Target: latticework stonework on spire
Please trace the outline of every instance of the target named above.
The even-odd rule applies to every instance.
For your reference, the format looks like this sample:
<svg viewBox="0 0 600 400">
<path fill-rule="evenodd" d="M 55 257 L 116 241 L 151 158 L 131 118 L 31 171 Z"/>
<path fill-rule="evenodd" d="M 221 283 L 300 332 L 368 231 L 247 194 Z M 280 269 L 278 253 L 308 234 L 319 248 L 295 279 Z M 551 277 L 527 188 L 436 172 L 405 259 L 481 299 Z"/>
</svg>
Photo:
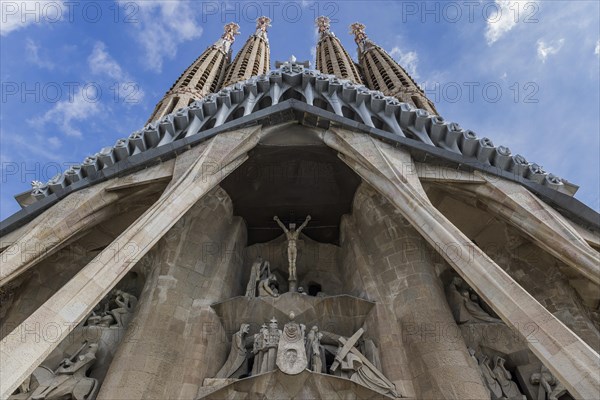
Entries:
<svg viewBox="0 0 600 400">
<path fill-rule="evenodd" d="M 257 19 L 256 28 L 256 32 L 250 36 L 231 64 L 229 65 L 223 86 L 228 86 L 240 81 L 245 80 L 253 76 L 266 74 L 270 68 L 270 51 L 267 33 L 267 29 L 270 25 L 271 19 L 263 16 Z"/>
<path fill-rule="evenodd" d="M 231 45 L 235 39 L 235 35 L 239 34 L 239 26 L 235 23 L 230 23 L 224 26 L 224 33 L 218 41 L 206 49 L 178 79 L 157 105 L 148 121 L 149 122 L 158 120 L 170 113 L 188 105 L 210 93 L 214 93 L 220 89 L 225 74 L 226 68 L 230 61 L 231 57 Z"/>
<path fill-rule="evenodd" d="M 365 82 L 369 88 L 380 91 L 386 95 L 398 98 L 400 101 L 412 104 L 416 107 L 423 109 L 433 114 L 438 114 L 433 103 L 428 99 L 423 91 L 401 65 L 400 65 L 383 49 L 368 38 L 364 32 L 365 26 L 359 23 L 355 23 L 351 25 L 351 34 L 355 34 L 355 40 L 358 46 L 359 62 L 362 68 Z"/>
<path fill-rule="evenodd" d="M 330 30 L 330 20 L 326 17 L 322 16 L 316 19 L 316 24 L 319 30 L 319 40 L 317 44 L 316 58 L 316 63 L 317 69 L 326 74 L 331 74 L 344 79 L 348 79 L 356 83 L 363 83 L 362 79 L 356 65 L 339 40 Z"/>
</svg>

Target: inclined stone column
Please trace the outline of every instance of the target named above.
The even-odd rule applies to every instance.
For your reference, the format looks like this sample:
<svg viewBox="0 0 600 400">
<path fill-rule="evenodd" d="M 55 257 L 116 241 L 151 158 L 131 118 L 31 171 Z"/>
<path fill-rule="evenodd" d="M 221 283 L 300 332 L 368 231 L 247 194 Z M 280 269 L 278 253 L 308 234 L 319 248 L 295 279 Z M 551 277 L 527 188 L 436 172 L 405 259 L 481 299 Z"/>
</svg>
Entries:
<svg viewBox="0 0 600 400">
<path fill-rule="evenodd" d="M 465 344 L 447 303 L 442 286 L 435 272 L 431 248 L 421 236 L 390 203 L 364 182 L 356 192 L 352 216 L 344 219 L 342 226 L 342 246 L 346 255 L 345 259 L 347 286 L 353 294 L 362 295 L 378 303 L 375 329 L 378 334 L 383 372 L 395 383 L 402 394 L 419 398 L 436 399 L 465 399 L 486 398 L 487 394 L 477 368 L 471 361 Z M 407 393 L 411 386 L 406 382 L 411 380 L 416 393 Z M 372 318 L 367 324 L 367 331 L 374 322 Z"/>
<path fill-rule="evenodd" d="M 214 376 L 224 362 L 228 352 L 228 339 L 222 329 L 221 323 L 209 304 L 242 294 L 242 254 L 246 244 L 246 229 L 242 219 L 232 215 L 232 202 L 224 190 L 218 187 L 196 204 L 163 238 L 151 252 L 153 268 L 140 298 L 137 314 L 131 325 L 130 333 L 117 352 L 97 399 L 194 399 L 204 378 Z"/>
</svg>

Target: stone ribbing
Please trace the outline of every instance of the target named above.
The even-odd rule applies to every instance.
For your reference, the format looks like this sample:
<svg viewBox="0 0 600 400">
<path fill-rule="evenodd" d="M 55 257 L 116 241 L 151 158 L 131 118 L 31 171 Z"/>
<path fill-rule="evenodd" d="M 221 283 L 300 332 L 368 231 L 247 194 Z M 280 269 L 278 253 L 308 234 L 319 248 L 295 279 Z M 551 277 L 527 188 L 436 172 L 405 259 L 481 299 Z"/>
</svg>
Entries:
<svg viewBox="0 0 600 400">
<path fill-rule="evenodd" d="M 210 93 L 213 93 L 219 90 L 223 81 L 227 66 L 230 62 L 231 56 L 231 46 L 238 32 L 239 26 L 234 23 L 229 23 L 224 28 L 225 32 L 217 42 L 206 49 L 182 74 L 156 106 L 148 121 L 148 123 L 158 120 L 166 115 L 183 107 L 188 106 L 195 100 L 199 99 Z"/>
<path fill-rule="evenodd" d="M 46 183 L 35 183 L 31 195 L 39 200 L 131 157 L 153 148 L 169 145 L 175 141 L 190 137 L 209 129 L 214 128 L 290 99 L 294 99 L 323 109 L 342 117 L 351 124 L 362 124 L 366 130 L 373 128 L 448 151 L 463 158 L 465 164 L 481 163 L 497 170 L 498 175 L 510 175 L 518 179 L 524 179 L 570 195 L 574 194 L 577 187 L 546 171 L 540 165 L 528 161 L 521 155 L 513 155 L 507 146 L 495 146 L 489 138 L 479 138 L 475 132 L 463 128 L 457 123 L 445 121 L 442 117 L 431 114 L 408 103 L 402 103 L 398 99 L 336 77 L 305 68 L 301 65 L 289 62 L 266 74 L 257 76 L 224 88 L 170 114 L 123 139 L 119 139 L 113 147 L 106 147 L 94 155 L 86 158 L 82 164 L 73 166 L 65 172 L 54 177 Z"/>
<path fill-rule="evenodd" d="M 376 301 L 378 316 L 371 321 L 375 324 L 374 332 L 382 349 L 381 360 L 384 371 L 394 382 L 403 395 L 426 399 L 448 398 L 446 394 L 451 393 L 458 398 L 485 398 L 486 392 L 477 370 L 469 363 L 469 355 L 464 341 L 457 335 L 458 329 L 445 298 L 441 283 L 434 270 L 433 251 L 419 234 L 396 210 L 387 200 L 364 182 L 358 189 L 354 199 L 352 215 L 344 218 L 342 225 L 343 247 L 346 251 L 347 268 L 344 274 L 347 286 L 352 292 Z"/>
<path fill-rule="evenodd" d="M 223 86 L 228 86 L 240 81 L 246 80 L 253 76 L 257 76 L 267 73 L 270 68 L 270 52 L 269 43 L 267 35 L 267 29 L 270 24 L 270 19 L 266 17 L 261 17 L 257 19 L 256 32 L 248 38 L 242 49 L 239 51 L 234 60 L 228 67 Z"/>
<path fill-rule="evenodd" d="M 359 72 L 354 62 L 334 33 L 330 31 L 329 18 L 323 16 L 318 18 L 316 22 L 319 30 L 319 39 L 316 49 L 316 68 L 323 73 L 333 75 L 343 79 L 347 79 L 355 83 L 362 84 L 363 82 Z"/>
<path fill-rule="evenodd" d="M 355 40 L 358 46 L 359 62 L 362 69 L 366 85 L 371 89 L 380 91 L 387 96 L 393 96 L 403 102 L 411 104 L 418 108 L 423 109 L 432 114 L 438 114 L 433 103 L 428 99 L 423 91 L 401 65 L 400 65 L 383 49 L 372 41 L 365 35 L 364 30 L 365 26 L 359 23 L 356 23 L 351 26 L 351 31 L 355 36 Z"/>
<path fill-rule="evenodd" d="M 227 338 L 215 313 L 209 304 L 242 294 L 242 253 L 246 243 L 246 230 L 242 218 L 233 216 L 233 204 L 223 189 L 217 187 L 199 201 L 165 235 L 152 251 L 153 269 L 142 293 L 139 310 L 133 322 L 136 329 L 129 340 L 120 346 L 97 399 L 172 398 L 183 398 L 194 399 L 204 378 L 213 376 L 225 360 L 224 355 L 228 352 Z"/>
</svg>

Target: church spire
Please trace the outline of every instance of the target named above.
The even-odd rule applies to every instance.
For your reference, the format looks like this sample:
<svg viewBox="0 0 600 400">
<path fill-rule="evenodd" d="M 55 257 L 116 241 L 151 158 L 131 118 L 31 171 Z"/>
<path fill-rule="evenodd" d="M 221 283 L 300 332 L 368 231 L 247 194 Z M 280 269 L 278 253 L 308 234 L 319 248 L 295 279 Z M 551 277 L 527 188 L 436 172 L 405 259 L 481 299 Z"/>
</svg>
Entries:
<svg viewBox="0 0 600 400">
<path fill-rule="evenodd" d="M 354 35 L 358 48 L 359 62 L 363 71 L 367 86 L 371 89 L 381 91 L 384 95 L 396 97 L 403 102 L 409 103 L 417 107 L 425 110 L 433 114 L 438 114 L 433 103 L 426 97 L 424 93 L 406 71 L 383 49 L 368 38 L 365 32 L 365 25 L 357 22 L 350 26 L 350 33 Z"/>
<path fill-rule="evenodd" d="M 330 31 L 330 18 L 323 16 L 319 16 L 315 21 L 319 31 L 319 40 L 317 44 L 316 55 L 316 63 L 317 69 L 326 74 L 331 74 L 344 79 L 348 79 L 356 83 L 362 84 L 362 80 L 355 64 L 334 33 Z"/>
<path fill-rule="evenodd" d="M 271 19 L 265 16 L 257 18 L 255 33 L 251 35 L 228 68 L 225 80 L 222 86 L 228 86 L 240 81 L 245 80 L 253 76 L 265 74 L 270 70 L 270 51 L 267 33 L 267 29 L 270 25 Z"/>
<path fill-rule="evenodd" d="M 203 97 L 208 94 L 219 90 L 224 77 L 226 68 L 231 59 L 231 46 L 235 40 L 235 36 L 239 34 L 239 25 L 232 22 L 224 25 L 224 32 L 220 39 L 206 49 L 184 72 L 156 106 L 148 122 L 149 123 L 160 119 L 164 116 L 180 108 L 187 106 L 192 102 Z"/>
</svg>

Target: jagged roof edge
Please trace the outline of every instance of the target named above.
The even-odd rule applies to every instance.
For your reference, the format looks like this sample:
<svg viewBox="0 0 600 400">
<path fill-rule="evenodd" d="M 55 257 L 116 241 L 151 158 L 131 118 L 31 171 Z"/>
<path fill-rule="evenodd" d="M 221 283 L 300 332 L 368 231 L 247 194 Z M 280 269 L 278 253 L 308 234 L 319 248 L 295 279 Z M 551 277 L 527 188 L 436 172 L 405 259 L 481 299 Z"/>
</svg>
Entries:
<svg viewBox="0 0 600 400">
<path fill-rule="evenodd" d="M 71 193 L 98 183 L 117 177 L 127 175 L 157 163 L 165 161 L 223 132 L 251 125 L 275 125 L 292 120 L 296 120 L 304 125 L 327 129 L 332 124 L 363 132 L 392 145 L 407 149 L 416 161 L 425 162 L 441 162 L 454 165 L 457 169 L 470 171 L 475 170 L 487 172 L 521 184 L 537 195 L 567 217 L 587 228 L 600 230 L 600 214 L 573 197 L 510 172 L 501 170 L 476 158 L 467 159 L 462 155 L 453 152 L 369 126 L 300 101 L 291 99 L 268 107 L 210 129 L 130 156 L 125 159 L 60 189 L 12 215 L 0 223 L 0 237 L 28 223 L 47 209 Z"/>
</svg>

